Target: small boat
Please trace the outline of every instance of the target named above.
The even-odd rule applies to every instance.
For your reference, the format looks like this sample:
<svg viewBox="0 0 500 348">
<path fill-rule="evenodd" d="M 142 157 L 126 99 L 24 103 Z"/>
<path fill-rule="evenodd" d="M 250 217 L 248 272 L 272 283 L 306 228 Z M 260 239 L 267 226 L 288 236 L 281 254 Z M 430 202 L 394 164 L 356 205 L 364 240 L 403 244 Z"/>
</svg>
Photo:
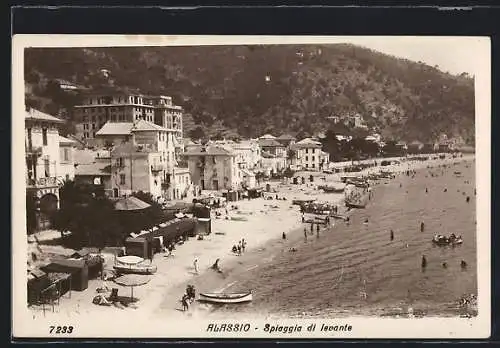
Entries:
<svg viewBox="0 0 500 348">
<path fill-rule="evenodd" d="M 251 302 L 252 300 L 252 294 L 249 290 L 249 292 L 241 293 L 200 293 L 198 301 L 205 302 L 221 304 L 231 304 Z"/>
<path fill-rule="evenodd" d="M 439 246 L 446 246 L 450 245 L 454 246 L 455 245 L 459 245 L 463 243 L 463 239 L 460 237 L 448 237 L 440 235 L 436 235 L 432 240 L 433 243 Z"/>
<path fill-rule="evenodd" d="M 316 200 L 314 199 L 295 199 L 293 200 L 292 201 L 292 205 L 301 205 L 314 202 Z"/>
<path fill-rule="evenodd" d="M 156 273 L 157 269 L 157 265 L 116 265 L 113 267 L 116 272 L 120 274 L 148 274 L 148 275 Z"/>
</svg>

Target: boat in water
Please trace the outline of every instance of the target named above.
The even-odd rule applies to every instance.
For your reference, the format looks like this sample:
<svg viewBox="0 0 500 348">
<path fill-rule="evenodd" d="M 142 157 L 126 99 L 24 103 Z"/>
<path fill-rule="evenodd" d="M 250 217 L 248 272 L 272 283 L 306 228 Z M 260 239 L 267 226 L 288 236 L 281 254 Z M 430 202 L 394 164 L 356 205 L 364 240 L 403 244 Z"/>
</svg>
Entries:
<svg viewBox="0 0 500 348">
<path fill-rule="evenodd" d="M 353 190 L 348 190 L 350 191 L 346 192 L 345 199 L 345 203 L 346 207 L 351 208 L 365 208 L 369 200 L 369 192 L 365 189 L 362 190 L 356 189 Z"/>
<path fill-rule="evenodd" d="M 251 291 L 242 293 L 200 293 L 198 301 L 203 302 L 213 303 L 220 304 L 234 304 L 252 302 L 252 295 Z"/>
<path fill-rule="evenodd" d="M 435 245 L 441 246 L 445 246 L 452 245 L 452 246 L 459 245 L 463 243 L 463 240 L 461 236 L 456 237 L 453 233 L 450 237 L 448 237 L 441 235 L 435 235 L 432 241 Z"/>
<path fill-rule="evenodd" d="M 340 193 L 344 192 L 345 188 L 345 184 L 341 184 L 343 185 L 319 185 L 318 188 L 319 189 L 323 190 L 326 193 Z"/>
</svg>

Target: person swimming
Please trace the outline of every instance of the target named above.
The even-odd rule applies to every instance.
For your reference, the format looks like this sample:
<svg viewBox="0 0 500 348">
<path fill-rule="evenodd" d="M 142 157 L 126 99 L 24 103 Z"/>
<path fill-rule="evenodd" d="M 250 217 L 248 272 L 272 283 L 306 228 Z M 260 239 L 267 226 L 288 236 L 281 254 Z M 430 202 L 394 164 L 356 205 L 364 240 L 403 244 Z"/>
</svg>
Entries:
<svg viewBox="0 0 500 348">
<path fill-rule="evenodd" d="M 422 256 L 421 267 L 423 269 L 425 269 L 427 265 L 427 260 L 425 255 Z"/>
<path fill-rule="evenodd" d="M 210 267 L 214 270 L 220 273 L 222 272 L 219 265 L 220 260 L 218 257 L 215 262 L 215 263 Z"/>
<path fill-rule="evenodd" d="M 390 231 L 390 240 L 393 241 L 394 239 L 394 233 L 392 229 Z"/>
<path fill-rule="evenodd" d="M 286 234 L 284 231 L 282 234 L 282 239 L 285 240 L 286 240 Z"/>
<path fill-rule="evenodd" d="M 447 262 L 443 262 L 442 265 L 443 268 L 447 268 Z"/>
<path fill-rule="evenodd" d="M 462 260 L 461 263 L 461 267 L 462 269 L 466 269 L 467 268 L 467 264 L 466 261 Z"/>
<path fill-rule="evenodd" d="M 425 228 L 425 226 L 424 222 L 421 222 L 420 227 L 420 231 L 423 232 Z"/>
</svg>

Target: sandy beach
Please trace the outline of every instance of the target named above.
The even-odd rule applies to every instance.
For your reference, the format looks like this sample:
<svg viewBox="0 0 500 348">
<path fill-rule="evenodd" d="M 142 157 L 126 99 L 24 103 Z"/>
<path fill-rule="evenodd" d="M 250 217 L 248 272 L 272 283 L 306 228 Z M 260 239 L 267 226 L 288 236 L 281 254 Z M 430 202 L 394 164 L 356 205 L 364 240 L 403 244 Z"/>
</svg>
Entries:
<svg viewBox="0 0 500 348">
<path fill-rule="evenodd" d="M 257 256 L 254 251 L 277 243 L 281 238 L 282 233 L 296 237 L 301 235 L 303 227 L 298 206 L 292 206 L 292 199 L 297 198 L 311 197 L 321 201 L 328 201 L 338 205 L 342 202 L 343 194 L 326 194 L 316 189 L 317 185 L 327 182 L 340 181 L 340 174 L 328 174 L 307 172 L 302 175 L 307 178 L 311 175 L 315 176 L 315 182 L 299 185 L 270 182 L 272 189 L 281 198 L 285 196 L 286 200 L 266 200 L 262 198 L 228 203 L 229 216 L 245 217 L 247 221 L 236 221 L 224 218 L 225 210 L 221 210 L 223 218 L 216 218 L 214 212 L 212 216 L 212 234 L 199 241 L 193 237 L 186 243 L 177 247 L 172 256 L 161 253 L 155 255 L 153 261 L 159 270 L 152 276 L 148 284 L 134 288 L 134 294 L 139 300 L 133 307 L 121 308 L 94 305 L 92 301 L 98 287 L 103 285 L 102 280 L 90 280 L 88 290 L 80 292 L 72 291 L 71 295 L 65 294 L 54 308 L 47 306 L 44 314 L 40 307 L 30 308 L 34 319 L 73 320 L 80 317 L 97 318 L 101 320 L 116 320 L 119 313 L 133 314 L 134 320 L 166 317 L 171 321 L 178 317 L 204 315 L 203 306 L 198 306 L 189 314 L 181 311 L 180 299 L 187 284 L 196 285 L 197 292 L 223 290 L 224 281 L 220 281 L 219 288 L 203 288 L 218 283 L 209 267 L 219 258 L 223 271 L 237 269 L 242 272 L 253 264 L 247 260 Z M 396 165 L 368 168 L 355 174 L 365 174 L 382 170 L 395 173 L 473 159 L 473 155 L 461 157 L 422 161 L 403 161 Z M 231 247 L 244 238 L 248 245 L 243 256 L 237 256 L 231 252 Z M 108 282 L 107 287 L 118 287 L 120 296 L 130 296 L 130 289 Z M 106 255 L 106 268 L 112 269 L 114 258 L 110 255 Z M 198 258 L 198 275 L 195 271 L 193 261 Z M 44 252 L 57 247 L 42 245 Z M 237 205 L 237 210 L 229 209 Z"/>
</svg>

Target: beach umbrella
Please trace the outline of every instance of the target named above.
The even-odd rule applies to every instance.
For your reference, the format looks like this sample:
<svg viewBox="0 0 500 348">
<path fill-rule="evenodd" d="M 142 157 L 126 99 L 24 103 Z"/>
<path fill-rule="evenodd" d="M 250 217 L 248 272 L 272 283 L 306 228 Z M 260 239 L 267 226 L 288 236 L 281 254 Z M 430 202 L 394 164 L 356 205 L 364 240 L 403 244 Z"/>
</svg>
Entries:
<svg viewBox="0 0 500 348">
<path fill-rule="evenodd" d="M 136 286 L 140 286 L 146 284 L 150 281 L 151 278 L 147 275 L 135 274 L 127 274 L 119 277 L 113 280 L 115 283 L 124 286 L 131 287 L 131 300 L 133 300 L 133 288 Z"/>
<path fill-rule="evenodd" d="M 124 211 L 131 211 L 142 210 L 147 208 L 151 205 L 137 198 L 132 196 L 127 196 L 129 197 L 122 198 L 115 202 L 115 210 Z"/>
</svg>

